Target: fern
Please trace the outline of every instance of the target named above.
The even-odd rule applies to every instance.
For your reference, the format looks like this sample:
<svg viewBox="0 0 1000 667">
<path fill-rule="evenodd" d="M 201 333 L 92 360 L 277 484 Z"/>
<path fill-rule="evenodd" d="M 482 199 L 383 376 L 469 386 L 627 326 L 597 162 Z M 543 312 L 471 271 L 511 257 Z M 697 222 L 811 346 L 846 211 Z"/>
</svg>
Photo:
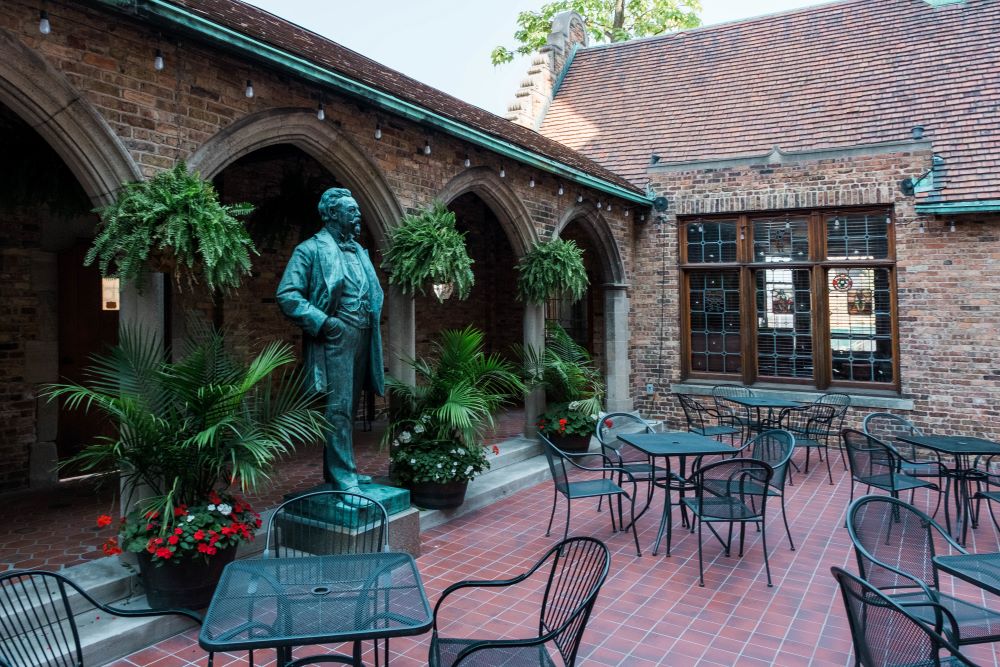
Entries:
<svg viewBox="0 0 1000 667">
<path fill-rule="evenodd" d="M 172 259 L 176 284 L 186 283 L 190 287 L 202 281 L 211 291 L 232 289 L 239 286 L 242 277 L 250 273 L 250 253 L 258 254 L 250 235 L 239 218 L 253 211 L 251 204 L 222 205 L 212 184 L 189 172 L 182 161 L 173 167 L 147 180 L 125 184 L 116 200 L 107 206 L 96 210 L 102 218 L 97 235 L 85 258 L 85 265 L 97 264 L 104 277 L 116 277 L 125 282 L 135 282 L 141 290 L 144 270 L 155 259 Z"/>
<path fill-rule="evenodd" d="M 390 283 L 399 285 L 404 293 L 414 294 L 418 291 L 423 295 L 426 283 L 452 283 L 459 298 L 464 300 L 468 297 L 475 280 L 471 268 L 473 261 L 467 254 L 464 234 L 456 229 L 455 214 L 447 209 L 442 202 L 434 202 L 431 207 L 417 215 L 408 215 L 396 229 L 391 232 L 383 265 L 389 272 Z"/>
<path fill-rule="evenodd" d="M 583 262 L 583 251 L 572 240 L 557 239 L 536 243 L 521 259 L 517 264 L 518 278 L 518 299 L 542 305 L 546 300 L 568 292 L 574 302 L 580 300 L 586 292 L 589 282 Z"/>
</svg>

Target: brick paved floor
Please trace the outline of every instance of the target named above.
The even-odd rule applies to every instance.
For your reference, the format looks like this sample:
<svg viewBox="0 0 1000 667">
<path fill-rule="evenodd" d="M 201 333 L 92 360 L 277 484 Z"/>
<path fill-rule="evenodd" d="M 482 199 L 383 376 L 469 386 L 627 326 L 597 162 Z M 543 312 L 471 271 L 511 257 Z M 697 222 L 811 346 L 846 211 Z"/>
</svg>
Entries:
<svg viewBox="0 0 1000 667">
<path fill-rule="evenodd" d="M 660 496 L 652 511 L 639 521 L 643 557 L 636 558 L 630 534 L 611 534 L 607 512 L 598 514 L 590 501 L 577 501 L 570 533 L 574 535 L 592 535 L 605 540 L 613 552 L 612 568 L 584 637 L 578 664 L 636 666 L 658 665 L 745 666 L 852 665 L 849 632 L 830 569 L 834 564 L 856 570 L 844 523 L 850 480 L 838 462 L 834 469 L 835 486 L 828 485 L 824 467 L 795 477 L 796 485 L 788 489 L 787 508 L 798 550 L 790 552 L 777 511 L 767 524 L 775 588 L 767 588 L 759 534 L 749 531 L 745 557 L 725 557 L 717 543 L 705 539 L 706 587 L 698 587 L 696 535 L 676 530 L 673 556 L 653 556 L 648 552 L 656 531 Z M 551 500 L 551 483 L 544 483 L 423 534 L 423 556 L 417 561 L 432 604 L 446 585 L 465 578 L 504 578 L 523 571 L 558 538 L 544 536 Z M 516 594 L 487 592 L 459 600 L 446 618 L 445 630 L 460 637 L 481 629 L 505 638 L 533 633 L 541 582 L 532 581 Z M 116 663 L 113 667 L 183 667 L 206 664 L 205 653 L 197 646 L 195 630 L 162 642 Z M 393 664 L 399 667 L 426 664 L 428 636 L 392 640 Z M 998 551 L 998 534 L 986 519 L 970 540 L 970 551 Z M 943 587 L 955 586 L 955 593 L 995 607 L 998 603 L 969 586 L 944 580 Z M 978 664 L 998 666 L 1000 660 L 992 645 L 967 650 Z M 246 664 L 246 655 L 216 656 L 219 666 Z M 315 652 L 346 651 L 348 647 L 301 648 L 296 657 Z M 258 655 L 257 664 L 273 665 L 273 651 Z M 565 515 L 561 504 L 556 521 Z"/>
</svg>

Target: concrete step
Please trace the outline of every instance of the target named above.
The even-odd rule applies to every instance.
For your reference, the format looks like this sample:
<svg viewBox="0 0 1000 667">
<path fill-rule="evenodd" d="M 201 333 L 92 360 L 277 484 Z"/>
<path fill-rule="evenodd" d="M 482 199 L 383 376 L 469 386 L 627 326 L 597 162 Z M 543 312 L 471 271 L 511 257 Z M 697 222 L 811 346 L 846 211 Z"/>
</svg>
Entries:
<svg viewBox="0 0 1000 667">
<path fill-rule="evenodd" d="M 141 618 L 128 618 L 111 616 L 92 609 L 76 617 L 83 652 L 85 665 L 105 665 L 157 642 L 196 626 L 194 622 L 182 616 L 173 615 Z M 113 603 L 113 606 L 124 609 L 149 609 L 144 594 Z"/>
<path fill-rule="evenodd" d="M 496 445 L 500 449 L 500 454 L 496 456 L 488 453 L 487 457 L 490 462 L 490 469 L 486 474 L 537 456 L 543 453 L 540 443 L 522 436 L 506 440 Z"/>
</svg>

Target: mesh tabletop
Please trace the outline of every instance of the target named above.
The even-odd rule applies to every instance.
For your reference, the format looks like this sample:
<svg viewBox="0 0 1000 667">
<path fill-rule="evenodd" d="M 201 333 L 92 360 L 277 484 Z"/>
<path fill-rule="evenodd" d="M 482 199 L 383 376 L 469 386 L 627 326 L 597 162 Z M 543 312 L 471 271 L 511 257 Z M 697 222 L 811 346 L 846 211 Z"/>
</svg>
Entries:
<svg viewBox="0 0 1000 667">
<path fill-rule="evenodd" d="M 980 554 L 965 554 L 933 557 L 933 562 L 941 570 L 1000 596 L 1000 553 L 982 553 Z"/>
<path fill-rule="evenodd" d="M 650 456 L 675 456 L 719 454 L 730 454 L 738 451 L 732 447 L 712 438 L 685 431 L 669 431 L 671 432 L 622 434 L 617 437 L 621 440 Z"/>
<path fill-rule="evenodd" d="M 1000 455 L 1000 443 L 974 437 L 953 436 L 916 435 L 902 434 L 896 436 L 898 440 L 944 453 L 963 455 Z"/>
<path fill-rule="evenodd" d="M 773 397 L 757 396 L 725 396 L 725 400 L 749 407 L 758 408 L 775 408 L 798 407 L 802 405 L 801 401 Z"/>
<path fill-rule="evenodd" d="M 198 643 L 207 650 L 227 650 L 332 643 L 373 638 L 419 634 L 430 628 L 433 618 L 414 560 L 406 553 L 375 553 L 294 558 L 277 558 L 237 561 L 226 566 L 203 623 Z"/>
</svg>

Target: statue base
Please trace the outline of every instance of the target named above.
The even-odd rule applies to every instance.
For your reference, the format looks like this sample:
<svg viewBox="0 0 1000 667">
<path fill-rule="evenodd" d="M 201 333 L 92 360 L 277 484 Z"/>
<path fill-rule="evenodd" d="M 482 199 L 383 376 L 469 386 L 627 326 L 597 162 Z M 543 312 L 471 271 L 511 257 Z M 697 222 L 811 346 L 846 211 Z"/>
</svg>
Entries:
<svg viewBox="0 0 1000 667">
<path fill-rule="evenodd" d="M 325 502 L 311 503 L 307 501 L 298 514 L 287 514 L 281 521 L 296 522 L 296 530 L 288 532 L 298 535 L 301 543 L 292 547 L 308 553 L 320 553 L 335 545 L 346 551 L 365 534 L 358 529 L 368 520 L 366 508 L 339 508 L 335 514 Z M 372 483 L 360 485 L 361 493 L 378 501 L 385 507 L 388 515 L 388 538 L 390 550 L 407 552 L 417 558 L 420 554 L 420 530 L 419 511 L 410 507 L 409 492 L 405 489 Z M 301 492 L 286 494 L 284 499 L 289 500 L 308 493 L 331 490 L 333 485 L 325 483 Z"/>
</svg>

